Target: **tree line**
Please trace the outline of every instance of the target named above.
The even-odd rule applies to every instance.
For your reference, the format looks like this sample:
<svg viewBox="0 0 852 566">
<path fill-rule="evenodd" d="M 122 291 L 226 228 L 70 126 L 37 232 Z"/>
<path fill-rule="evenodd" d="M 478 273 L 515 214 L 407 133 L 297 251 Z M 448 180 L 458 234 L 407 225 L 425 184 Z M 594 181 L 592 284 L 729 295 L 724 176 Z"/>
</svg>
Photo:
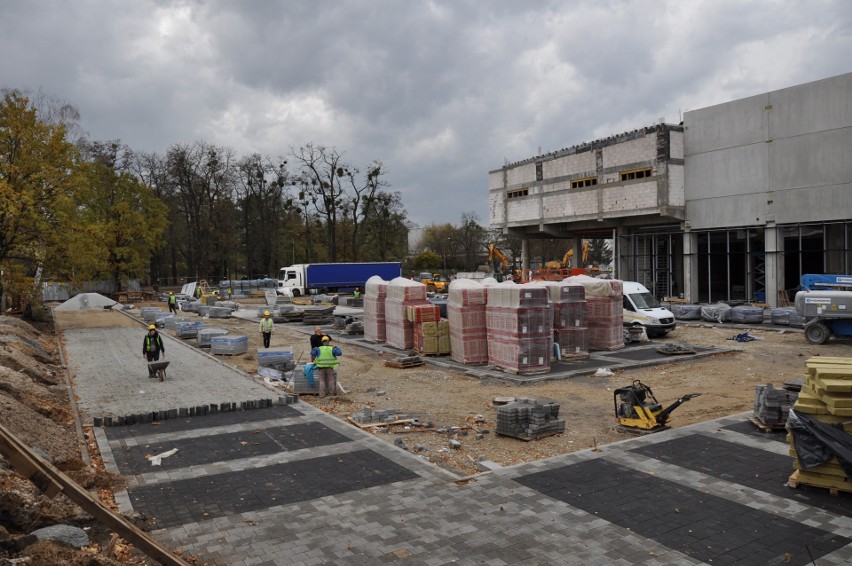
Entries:
<svg viewBox="0 0 852 566">
<path fill-rule="evenodd" d="M 290 149 L 278 158 L 258 154 L 240 155 L 233 149 L 202 142 L 171 145 L 164 153 L 135 151 L 118 140 L 91 142 L 79 133 L 79 115 L 73 107 L 43 96 L 32 98 L 17 90 L 3 90 L 0 113 L 0 290 L 18 295 L 34 295 L 38 282 L 50 278 L 63 281 L 112 280 L 118 290 L 129 278 L 156 285 L 174 285 L 199 279 L 275 277 L 279 268 L 292 263 L 331 261 L 402 261 L 406 256 L 409 224 L 400 193 L 391 191 L 386 167 L 377 159 L 360 168 L 347 162 L 342 151 L 312 143 Z"/>
</svg>

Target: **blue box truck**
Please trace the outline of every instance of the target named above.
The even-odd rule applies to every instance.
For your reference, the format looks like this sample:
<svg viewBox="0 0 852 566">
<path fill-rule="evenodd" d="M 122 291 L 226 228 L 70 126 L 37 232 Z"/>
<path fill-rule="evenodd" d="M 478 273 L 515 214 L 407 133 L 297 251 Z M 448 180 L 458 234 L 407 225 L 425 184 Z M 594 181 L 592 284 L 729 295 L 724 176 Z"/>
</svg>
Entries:
<svg viewBox="0 0 852 566">
<path fill-rule="evenodd" d="M 401 276 L 401 262 L 378 262 L 366 263 L 332 263 L 298 264 L 282 268 L 279 274 L 278 293 L 296 296 L 328 292 L 351 291 L 358 287 L 363 292 L 366 281 L 373 276 L 378 276 L 387 281 Z"/>
</svg>

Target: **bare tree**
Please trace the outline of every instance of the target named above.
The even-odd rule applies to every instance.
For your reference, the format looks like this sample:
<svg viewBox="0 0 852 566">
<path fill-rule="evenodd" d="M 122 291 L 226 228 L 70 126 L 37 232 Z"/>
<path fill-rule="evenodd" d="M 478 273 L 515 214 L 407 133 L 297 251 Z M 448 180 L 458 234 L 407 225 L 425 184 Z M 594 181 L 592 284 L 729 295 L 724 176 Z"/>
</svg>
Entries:
<svg viewBox="0 0 852 566">
<path fill-rule="evenodd" d="M 318 215 L 324 220 L 325 224 L 329 260 L 333 262 L 337 261 L 337 234 L 339 209 L 342 203 L 344 191 L 342 181 L 347 175 L 347 170 L 342 163 L 342 155 L 334 148 L 315 145 L 311 142 L 292 151 L 301 176 L 304 181 L 303 186 L 306 192 L 312 195 L 310 201 L 313 205 Z"/>
</svg>

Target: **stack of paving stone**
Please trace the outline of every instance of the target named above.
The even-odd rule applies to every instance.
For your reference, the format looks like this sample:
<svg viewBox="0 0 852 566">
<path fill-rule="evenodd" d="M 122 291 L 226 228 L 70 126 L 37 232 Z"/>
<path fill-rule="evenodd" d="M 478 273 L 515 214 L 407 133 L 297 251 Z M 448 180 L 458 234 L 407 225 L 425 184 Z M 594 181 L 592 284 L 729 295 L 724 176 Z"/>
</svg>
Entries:
<svg viewBox="0 0 852 566">
<path fill-rule="evenodd" d="M 230 318 L 234 309 L 216 305 L 218 306 L 214 306 L 208 307 L 208 316 L 211 318 Z"/>
<path fill-rule="evenodd" d="M 319 394 L 319 376 L 312 364 L 309 364 L 303 367 L 301 371 L 295 371 L 290 382 L 293 393 L 298 394 Z M 311 378 L 308 377 L 307 373 L 312 371 Z M 335 384 L 337 379 L 337 373 L 335 370 Z"/>
<path fill-rule="evenodd" d="M 359 424 L 388 423 L 410 418 L 410 416 L 400 414 L 394 409 L 373 409 L 365 406 L 361 411 L 354 413 L 350 416 L 351 420 Z"/>
<path fill-rule="evenodd" d="M 174 313 L 167 313 L 163 312 L 159 313 L 155 316 L 155 325 L 160 328 L 164 328 L 166 323 L 166 319 L 175 317 Z"/>
<path fill-rule="evenodd" d="M 488 359 L 486 316 L 487 292 L 486 287 L 476 281 L 465 279 L 457 279 L 450 282 L 447 307 L 447 315 L 449 323 L 450 347 L 450 354 L 453 361 L 465 364 L 478 364 L 487 363 Z"/>
<path fill-rule="evenodd" d="M 554 338 L 559 345 L 561 359 L 583 359 L 589 357 L 587 338 L 587 325 L 585 315 L 585 288 L 579 285 L 560 284 L 549 287 L 554 314 Z"/>
<path fill-rule="evenodd" d="M 671 310 L 677 320 L 701 320 L 701 306 L 692 304 L 671 304 Z"/>
<path fill-rule="evenodd" d="M 224 336 L 228 334 L 228 330 L 221 328 L 203 328 L 198 330 L 197 337 L 198 347 L 201 348 L 210 347 L 212 338 L 220 336 Z"/>
<path fill-rule="evenodd" d="M 198 315 L 203 317 L 208 316 L 210 311 L 211 307 L 207 305 L 200 304 L 195 306 L 195 311 Z"/>
<path fill-rule="evenodd" d="M 265 367 L 274 369 L 284 373 L 295 369 L 294 353 L 292 348 L 277 348 L 275 349 L 268 349 L 258 350 L 257 357 L 258 367 Z"/>
<path fill-rule="evenodd" d="M 422 283 L 399 277 L 388 283 L 387 290 L 387 296 L 385 301 L 386 343 L 393 347 L 401 349 L 410 349 L 414 347 L 414 327 L 407 315 L 409 307 L 419 305 L 431 305 L 426 299 L 426 287 Z"/>
<path fill-rule="evenodd" d="M 332 322 L 333 314 L 335 307 L 333 306 L 324 306 L 310 307 L 305 309 L 302 314 L 302 323 L 306 325 L 317 326 L 328 324 Z"/>
<path fill-rule="evenodd" d="M 841 426 L 846 433 L 852 434 L 852 358 L 821 356 L 809 359 L 806 363 L 805 381 L 793 409 L 794 413 L 803 414 L 815 421 Z M 797 455 L 794 434 L 790 433 L 786 438 L 790 443 L 790 453 L 795 459 L 793 464 L 796 471 L 791 478 L 791 485 L 802 484 L 823 487 L 831 489 L 852 492 L 852 481 L 834 457 L 824 464 L 804 470 Z M 791 417 L 789 422 L 793 424 L 796 419 Z M 788 432 L 792 428 L 788 424 Z"/>
<path fill-rule="evenodd" d="M 201 322 L 188 322 L 177 324 L 174 330 L 175 337 L 187 339 L 188 338 L 197 338 L 198 331 L 204 328 L 204 324 Z"/>
<path fill-rule="evenodd" d="M 623 291 L 622 280 L 602 280 L 583 275 L 570 277 L 565 280 L 569 284 L 580 285 L 585 288 L 586 322 L 588 328 L 587 339 L 587 345 L 590 350 L 612 350 L 624 348 L 623 325 Z"/>
<path fill-rule="evenodd" d="M 565 432 L 565 421 L 558 419 L 560 405 L 554 401 L 519 398 L 514 401 L 497 407 L 497 417 L 496 434 L 508 436 L 525 440 L 531 440 Z"/>
<path fill-rule="evenodd" d="M 789 410 L 799 395 L 782 388 L 775 388 L 770 382 L 767 385 L 755 385 L 755 398 L 753 410 L 753 416 L 760 421 L 760 423 L 770 428 L 783 427 L 787 421 Z"/>
<path fill-rule="evenodd" d="M 178 317 L 168 317 L 164 319 L 164 328 L 167 330 L 175 330 L 178 324 L 189 323 L 192 321 L 188 318 L 184 317 Z"/>
<path fill-rule="evenodd" d="M 764 320 L 764 308 L 745 305 L 741 305 L 731 308 L 731 322 L 742 324 L 762 324 Z"/>
<path fill-rule="evenodd" d="M 782 325 L 800 328 L 804 328 L 805 320 L 796 310 L 795 307 L 779 307 L 770 310 L 770 315 L 771 323 L 777 325 Z"/>
<path fill-rule="evenodd" d="M 387 287 L 388 283 L 379 276 L 372 276 L 366 283 L 365 287 L 364 302 L 363 306 L 364 312 L 364 318 L 363 318 L 365 338 L 371 342 L 382 343 L 386 341 L 386 332 L 385 301 L 387 294 Z"/>
<path fill-rule="evenodd" d="M 162 310 L 158 307 L 142 307 L 140 310 L 140 315 L 143 320 L 148 324 L 155 323 L 157 314 L 164 314 Z"/>
<path fill-rule="evenodd" d="M 248 336 L 222 336 L 212 337 L 210 341 L 211 354 L 218 355 L 234 355 L 246 353 L 248 344 Z"/>
<path fill-rule="evenodd" d="M 532 284 L 522 285 L 506 282 L 487 288 L 486 322 L 488 347 L 488 363 L 504 370 L 519 374 L 532 374 L 545 372 L 550 370 L 553 338 L 553 311 L 549 301 L 549 292 L 546 286 Z"/>
</svg>

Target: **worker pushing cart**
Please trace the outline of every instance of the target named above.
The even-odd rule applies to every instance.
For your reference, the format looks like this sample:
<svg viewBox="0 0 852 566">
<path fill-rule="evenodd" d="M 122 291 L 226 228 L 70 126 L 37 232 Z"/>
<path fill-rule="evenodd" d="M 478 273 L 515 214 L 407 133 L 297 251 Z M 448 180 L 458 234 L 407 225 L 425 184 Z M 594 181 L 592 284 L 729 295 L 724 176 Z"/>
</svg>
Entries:
<svg viewBox="0 0 852 566">
<path fill-rule="evenodd" d="M 148 378 L 160 377 L 160 381 L 164 381 L 165 369 L 169 362 L 163 362 L 157 363 L 161 354 L 165 357 L 165 350 L 162 338 L 156 330 L 156 326 L 152 324 L 148 326 L 148 332 L 143 341 L 142 356 L 148 360 Z"/>
</svg>

